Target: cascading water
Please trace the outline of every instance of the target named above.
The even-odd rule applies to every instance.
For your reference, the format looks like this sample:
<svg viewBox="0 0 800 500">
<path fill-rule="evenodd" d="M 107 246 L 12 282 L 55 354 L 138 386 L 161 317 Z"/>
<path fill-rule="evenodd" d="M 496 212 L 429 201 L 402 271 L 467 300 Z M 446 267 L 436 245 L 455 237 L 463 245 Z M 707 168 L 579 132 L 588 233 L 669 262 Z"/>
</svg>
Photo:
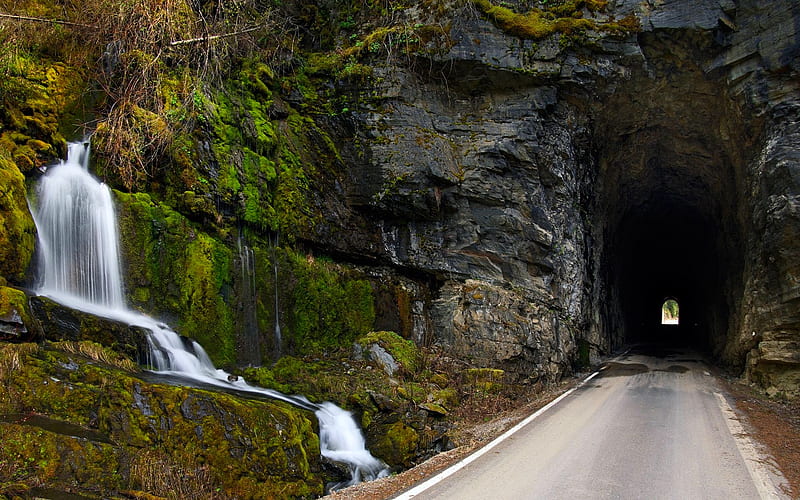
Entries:
<svg viewBox="0 0 800 500">
<path fill-rule="evenodd" d="M 279 297 L 278 263 L 276 253 L 274 249 L 278 247 L 278 234 L 275 238 L 275 243 L 273 247 L 273 260 L 275 296 L 274 305 L 275 322 L 274 327 L 274 341 L 275 345 L 274 354 L 277 359 L 281 356 L 282 344 L 282 334 L 280 324 Z"/>
<path fill-rule="evenodd" d="M 81 143 L 71 143 L 69 147 L 68 160 L 53 168 L 41 179 L 38 191 L 38 208 L 35 214 L 40 246 L 41 292 L 68 304 L 85 302 L 106 309 L 125 309 L 119 267 L 118 239 L 115 213 L 110 191 L 104 184 L 98 182 L 88 174 L 89 146 Z"/>
<path fill-rule="evenodd" d="M 350 413 L 329 402 L 315 404 L 300 396 L 288 396 L 276 391 L 251 386 L 242 380 L 236 380 L 223 370 L 215 368 L 207 354 L 198 343 L 181 337 L 162 323 L 127 308 L 124 299 L 119 263 L 117 224 L 110 189 L 88 173 L 88 143 L 72 143 L 67 160 L 49 169 L 38 186 L 34 217 L 40 240 L 40 293 L 70 307 L 149 329 L 150 365 L 158 371 L 216 386 L 265 395 L 314 412 L 319 421 L 321 454 L 325 457 L 348 465 L 352 474 L 351 481 L 341 486 L 384 476 L 388 473 L 387 466 L 366 451 L 364 438 Z"/>
<path fill-rule="evenodd" d="M 241 231 L 237 241 L 241 274 L 240 294 L 242 329 L 241 336 L 244 360 L 251 366 L 261 366 L 261 353 L 259 329 L 257 314 L 257 291 L 255 273 L 255 257 L 253 249 L 249 247 Z"/>
</svg>

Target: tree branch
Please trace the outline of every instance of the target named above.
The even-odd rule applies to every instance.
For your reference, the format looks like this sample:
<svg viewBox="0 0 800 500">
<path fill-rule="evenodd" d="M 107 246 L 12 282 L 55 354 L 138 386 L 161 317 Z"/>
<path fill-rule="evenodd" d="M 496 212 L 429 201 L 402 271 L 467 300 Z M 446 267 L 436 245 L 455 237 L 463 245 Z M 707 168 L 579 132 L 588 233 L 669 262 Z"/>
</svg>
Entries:
<svg viewBox="0 0 800 500">
<path fill-rule="evenodd" d="M 229 33 L 213 35 L 208 35 L 196 38 L 173 41 L 170 44 L 170 46 L 175 46 L 193 43 L 203 42 L 208 41 L 236 36 L 247 33 L 255 31 L 261 28 L 259 25 L 255 27 L 251 27 L 240 31 Z"/>
<path fill-rule="evenodd" d="M 78 27 L 89 28 L 95 29 L 96 27 L 88 25 L 61 20 L 40 18 L 8 14 L 4 13 L 0 13 L 0 18 L 5 18 L 14 20 L 19 21 L 23 21 L 44 23 Z"/>
</svg>

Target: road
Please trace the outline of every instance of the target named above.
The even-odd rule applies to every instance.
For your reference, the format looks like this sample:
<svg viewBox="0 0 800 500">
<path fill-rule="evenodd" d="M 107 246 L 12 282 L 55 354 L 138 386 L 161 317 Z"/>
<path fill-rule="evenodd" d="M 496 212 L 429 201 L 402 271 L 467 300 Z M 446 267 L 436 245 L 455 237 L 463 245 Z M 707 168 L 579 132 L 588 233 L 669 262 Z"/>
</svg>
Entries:
<svg viewBox="0 0 800 500">
<path fill-rule="evenodd" d="M 466 464 L 458 464 L 445 473 L 446 479 L 435 478 L 398 498 L 407 499 L 595 499 L 608 498 L 631 499 L 734 499 L 781 498 L 775 485 L 783 479 L 764 464 L 768 461 L 745 434 L 723 395 L 718 382 L 698 356 L 686 351 L 666 351 L 658 356 L 630 353 L 614 360 L 594 377 L 505 439 L 492 444 Z"/>
</svg>

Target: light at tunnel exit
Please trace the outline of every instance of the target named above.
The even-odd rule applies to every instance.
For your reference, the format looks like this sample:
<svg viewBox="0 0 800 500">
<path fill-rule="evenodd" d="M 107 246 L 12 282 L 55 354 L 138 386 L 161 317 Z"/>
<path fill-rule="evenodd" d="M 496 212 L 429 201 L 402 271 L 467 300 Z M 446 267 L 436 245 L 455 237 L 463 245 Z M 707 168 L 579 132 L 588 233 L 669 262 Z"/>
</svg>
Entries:
<svg viewBox="0 0 800 500">
<path fill-rule="evenodd" d="M 661 318 L 662 316 L 661 325 L 679 325 L 679 305 L 677 301 L 673 299 L 668 299 L 663 302 L 661 309 Z"/>
</svg>

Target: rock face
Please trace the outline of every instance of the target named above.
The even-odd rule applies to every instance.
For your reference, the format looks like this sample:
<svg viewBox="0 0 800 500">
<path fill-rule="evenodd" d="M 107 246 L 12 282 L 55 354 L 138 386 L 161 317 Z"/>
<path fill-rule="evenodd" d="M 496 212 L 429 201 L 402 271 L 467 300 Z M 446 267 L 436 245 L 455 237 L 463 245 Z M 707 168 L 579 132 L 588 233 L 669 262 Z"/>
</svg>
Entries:
<svg viewBox="0 0 800 500">
<path fill-rule="evenodd" d="M 381 232 L 382 257 L 401 269 L 413 269 L 437 277 L 437 287 L 423 312 L 430 320 L 433 341 L 450 347 L 474 364 L 502 368 L 519 380 L 557 377 L 579 361 L 577 345 L 590 345 L 592 355 L 606 353 L 629 341 L 678 341 L 707 350 L 723 363 L 741 371 L 750 350 L 747 374 L 752 380 L 789 388 L 796 382 L 797 314 L 797 108 L 798 11 L 790 1 L 765 6 L 749 1 L 644 3 L 619 1 L 594 18 L 636 16 L 641 30 L 619 38 L 593 32 L 577 44 L 558 34 L 535 43 L 509 35 L 468 8 L 454 12 L 449 44 L 442 51 L 420 55 L 411 63 L 378 68 L 377 99 L 359 109 L 353 140 L 364 148 L 348 161 L 351 182 L 347 202 L 372 222 L 363 241 L 373 241 L 374 226 Z M 671 296 L 681 302 L 681 326 L 671 330 L 660 325 L 660 305 Z"/>
<path fill-rule="evenodd" d="M 403 26 L 434 25 L 437 36 L 406 40 L 406 50 L 384 49 L 400 30 L 375 29 L 374 45 L 355 53 L 347 71 L 335 72 L 317 37 L 309 36 L 307 59 L 286 64 L 306 67 L 305 80 L 281 79 L 266 64 L 246 63 L 219 88 L 197 96 L 198 129 L 176 139 L 171 168 L 149 184 L 154 193 L 118 194 L 131 304 L 167 319 L 181 332 L 202 341 L 219 364 L 253 364 L 308 346 L 349 345 L 358 335 L 374 329 L 396 331 L 419 344 L 437 343 L 475 365 L 501 369 L 512 382 L 551 380 L 629 342 L 665 341 L 696 346 L 757 383 L 788 393 L 796 392 L 799 293 L 798 184 L 800 12 L 792 0 L 764 3 L 753 0 L 653 1 L 615 0 L 602 9 L 586 2 L 550 35 L 507 25 L 499 15 L 487 16 L 486 2 L 470 2 L 436 10 L 411 8 L 397 14 Z M 2 275 L 16 284 L 25 277 L 32 231 L 21 194 L 19 172 L 2 161 L 12 196 L 0 204 L 0 233 L 20 241 L 21 251 L 0 260 Z M 680 326 L 661 326 L 660 307 L 670 297 L 680 303 Z M 506 17 L 529 10 L 526 2 L 503 3 Z M 315 90 L 331 97 L 323 112 L 313 107 Z M 318 30 L 321 16 L 304 13 L 298 18 Z M 244 278 L 243 263 L 252 264 L 254 284 Z M 275 250 L 280 235 L 292 251 Z"/>
</svg>

